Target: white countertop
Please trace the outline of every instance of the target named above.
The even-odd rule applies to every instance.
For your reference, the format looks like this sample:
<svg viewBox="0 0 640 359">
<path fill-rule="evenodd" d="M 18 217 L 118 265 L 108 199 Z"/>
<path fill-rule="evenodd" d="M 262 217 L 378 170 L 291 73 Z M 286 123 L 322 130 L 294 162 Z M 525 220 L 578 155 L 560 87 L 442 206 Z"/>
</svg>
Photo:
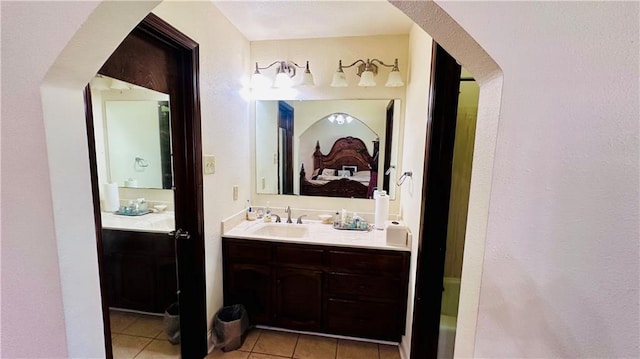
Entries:
<svg viewBox="0 0 640 359">
<path fill-rule="evenodd" d="M 109 229 L 136 231 L 144 232 L 167 233 L 174 230 L 175 226 L 174 216 L 174 212 L 169 212 L 151 213 L 140 216 L 130 216 L 118 215 L 106 212 L 101 212 L 102 228 Z"/>
<path fill-rule="evenodd" d="M 261 220 L 249 221 L 245 220 L 228 230 L 223 232 L 223 237 L 230 238 L 258 240 L 288 243 L 334 246 L 402 251 L 410 251 L 411 248 L 388 245 L 386 238 L 387 231 L 373 229 L 369 231 L 343 230 L 338 230 L 333 228 L 332 224 L 324 224 L 319 221 L 306 220 L 304 224 L 270 223 L 266 223 Z M 306 235 L 297 238 L 258 234 L 252 233 L 264 226 L 276 226 L 286 230 L 287 226 L 290 228 L 307 228 Z"/>
</svg>

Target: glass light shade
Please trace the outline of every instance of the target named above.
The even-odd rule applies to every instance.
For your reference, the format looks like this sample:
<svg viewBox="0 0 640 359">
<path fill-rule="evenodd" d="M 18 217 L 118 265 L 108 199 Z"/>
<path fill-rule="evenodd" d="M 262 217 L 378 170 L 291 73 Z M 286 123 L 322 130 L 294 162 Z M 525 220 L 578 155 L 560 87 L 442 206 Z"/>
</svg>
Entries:
<svg viewBox="0 0 640 359">
<path fill-rule="evenodd" d="M 345 119 L 344 115 L 340 114 L 338 114 L 336 118 L 336 123 L 342 125 L 340 124 L 344 124 L 345 120 Z"/>
<path fill-rule="evenodd" d="M 385 85 L 387 87 L 400 87 L 404 86 L 404 82 L 402 80 L 401 75 L 399 71 L 391 71 L 389 75 L 388 79 Z"/>
<path fill-rule="evenodd" d="M 374 73 L 369 70 L 367 71 L 362 72 L 360 80 L 358 84 L 358 86 L 363 87 L 371 87 L 376 86 L 376 83 L 374 79 Z"/>
<path fill-rule="evenodd" d="M 346 117 L 346 121 L 347 123 L 351 123 L 353 120 L 353 118 L 351 116 L 347 115 Z"/>
<path fill-rule="evenodd" d="M 293 82 L 291 78 L 286 73 L 280 72 L 276 75 L 276 77 L 274 83 L 274 87 L 279 88 L 288 88 L 293 86 Z"/>
<path fill-rule="evenodd" d="M 336 71 L 333 76 L 333 78 L 330 86 L 333 87 L 347 87 L 348 85 L 347 81 L 346 80 L 346 76 L 344 72 L 342 71 Z"/>
<path fill-rule="evenodd" d="M 265 76 L 258 72 L 257 72 L 252 75 L 250 82 L 251 88 L 265 88 L 270 86 L 270 80 Z"/>
<path fill-rule="evenodd" d="M 306 70 L 303 74 L 302 80 L 300 84 L 302 86 L 315 86 L 315 82 L 314 81 L 313 76 L 310 72 L 306 72 Z"/>
<path fill-rule="evenodd" d="M 335 121 L 336 117 L 335 115 L 332 115 L 328 117 L 328 120 L 332 123 Z"/>
</svg>

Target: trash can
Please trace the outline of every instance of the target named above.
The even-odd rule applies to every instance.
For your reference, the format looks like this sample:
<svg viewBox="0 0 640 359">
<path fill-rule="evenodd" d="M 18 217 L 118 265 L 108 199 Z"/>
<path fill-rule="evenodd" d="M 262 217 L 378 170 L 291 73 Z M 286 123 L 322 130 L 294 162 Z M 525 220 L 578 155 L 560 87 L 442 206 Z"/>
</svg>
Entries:
<svg viewBox="0 0 640 359">
<path fill-rule="evenodd" d="M 180 343 L 180 324 L 179 305 L 177 302 L 172 304 L 165 310 L 163 319 L 164 329 L 170 343 L 175 345 Z"/>
<path fill-rule="evenodd" d="M 249 326 L 249 321 L 247 312 L 244 306 L 240 304 L 224 307 L 217 312 L 214 319 L 214 340 L 215 347 L 220 348 L 224 352 L 235 350 L 241 347 L 243 338 L 243 335 Z"/>
</svg>

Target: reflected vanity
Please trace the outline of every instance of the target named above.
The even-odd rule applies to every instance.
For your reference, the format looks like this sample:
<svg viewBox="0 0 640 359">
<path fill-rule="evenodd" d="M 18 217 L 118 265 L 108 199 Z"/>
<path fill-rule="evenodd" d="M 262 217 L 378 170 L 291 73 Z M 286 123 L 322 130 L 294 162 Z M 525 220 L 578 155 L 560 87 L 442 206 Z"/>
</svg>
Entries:
<svg viewBox="0 0 640 359">
<path fill-rule="evenodd" d="M 121 215 L 103 211 L 101 217 L 104 261 L 103 265 L 108 291 L 110 307 L 152 313 L 163 313 L 168 306 L 176 301 L 177 288 L 175 250 L 173 238 L 167 235 L 175 226 L 173 211 L 163 211 L 173 207 L 172 174 L 169 95 L 99 75 L 91 83 L 92 110 L 95 135 L 98 183 L 117 183 L 123 210 L 129 200 L 135 203 L 145 197 L 144 201 L 158 213 Z"/>
</svg>

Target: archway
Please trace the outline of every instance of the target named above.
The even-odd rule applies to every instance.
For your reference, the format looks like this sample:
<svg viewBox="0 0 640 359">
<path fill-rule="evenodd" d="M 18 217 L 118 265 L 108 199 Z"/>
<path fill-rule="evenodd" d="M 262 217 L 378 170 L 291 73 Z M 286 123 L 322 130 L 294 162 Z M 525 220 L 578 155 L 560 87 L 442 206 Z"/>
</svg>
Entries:
<svg viewBox="0 0 640 359">
<path fill-rule="evenodd" d="M 89 171 L 82 90 L 110 54 L 131 29 L 160 2 L 119 2 L 103 1 L 94 10 L 83 25 L 74 35 L 47 74 L 42 86 L 42 99 L 48 151 L 56 233 L 68 346 L 70 356 L 100 356 L 103 346 L 99 291 L 93 232 Z M 425 30 L 475 76 L 480 86 L 480 98 L 477 129 L 485 135 L 477 138 L 468 219 L 467 244 L 462 279 L 461 295 L 459 322 L 456 353 L 462 356 L 472 356 L 487 221 L 490 189 L 502 83 L 500 69 L 484 50 L 447 14 L 434 2 L 395 2 L 394 4 Z M 68 142 L 69 138 L 86 140 Z"/>
</svg>

